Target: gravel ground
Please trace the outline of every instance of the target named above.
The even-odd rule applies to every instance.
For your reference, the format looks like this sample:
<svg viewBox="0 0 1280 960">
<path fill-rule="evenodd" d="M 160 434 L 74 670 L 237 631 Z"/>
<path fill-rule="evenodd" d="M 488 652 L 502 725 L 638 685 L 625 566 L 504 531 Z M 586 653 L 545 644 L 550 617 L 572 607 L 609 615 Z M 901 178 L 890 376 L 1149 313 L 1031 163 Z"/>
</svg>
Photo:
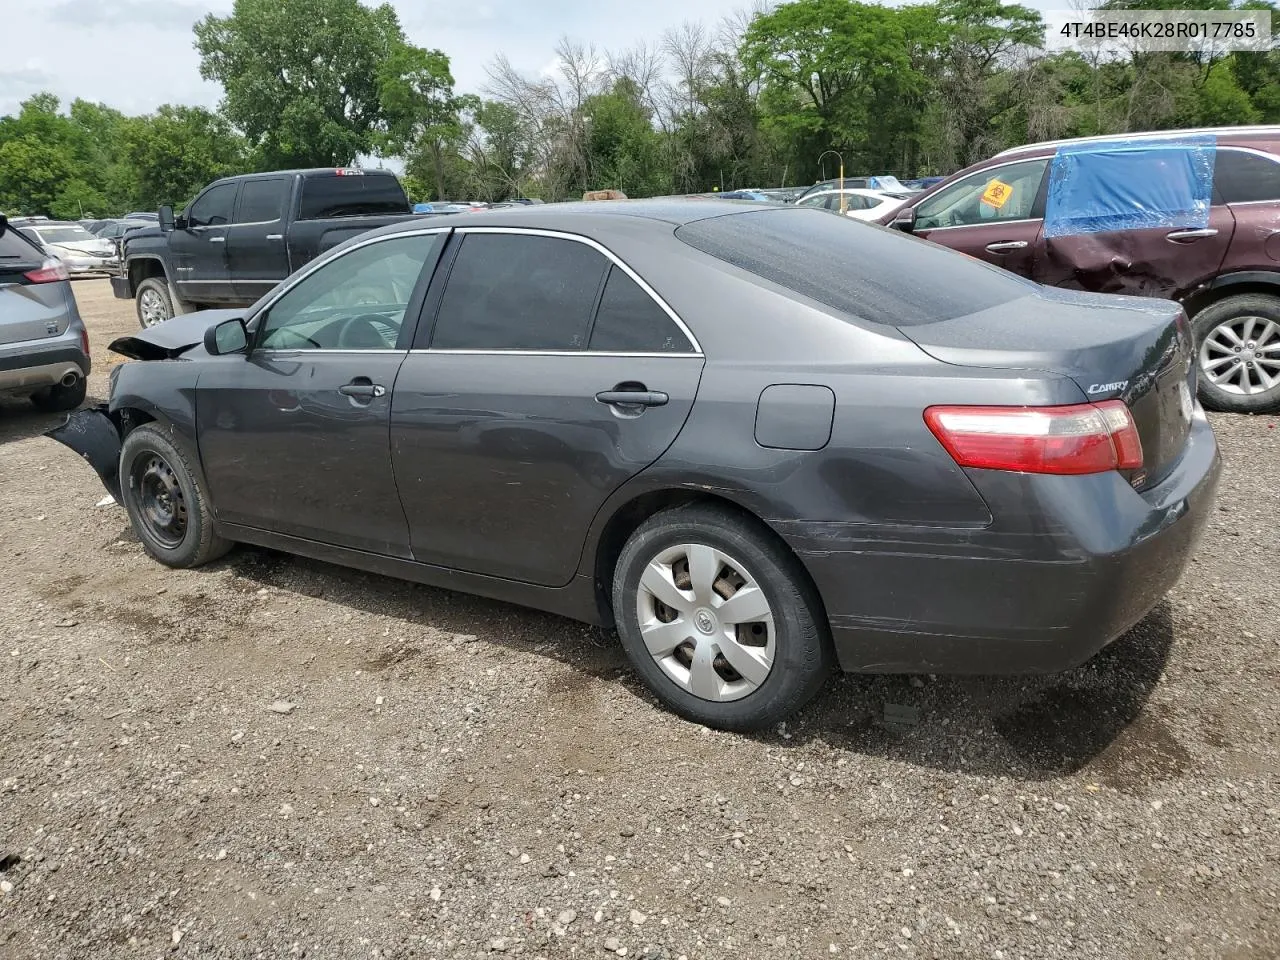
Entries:
<svg viewBox="0 0 1280 960">
<path fill-rule="evenodd" d="M 663 713 L 641 687 L 612 638 L 560 618 L 248 548 L 200 571 L 168 572 L 145 557 L 119 508 L 95 506 L 103 491 L 77 456 L 37 435 L 58 420 L 0 402 L 0 922 L 0 958 L 268 957 L 365 958 L 575 957 L 754 958 L 869 956 L 964 958 L 1280 957 L 1280 642 L 1280 604 L 1276 599 L 1280 465 L 1275 417 L 1214 417 L 1227 464 L 1218 509 L 1199 555 L 1169 599 L 1129 635 L 1082 669 L 1042 679 L 842 677 L 798 720 L 764 737 L 712 733 Z M 98 359 L 90 394 L 104 396 L 107 341 L 134 328 L 132 304 L 114 301 L 104 280 L 75 284 Z"/>
</svg>

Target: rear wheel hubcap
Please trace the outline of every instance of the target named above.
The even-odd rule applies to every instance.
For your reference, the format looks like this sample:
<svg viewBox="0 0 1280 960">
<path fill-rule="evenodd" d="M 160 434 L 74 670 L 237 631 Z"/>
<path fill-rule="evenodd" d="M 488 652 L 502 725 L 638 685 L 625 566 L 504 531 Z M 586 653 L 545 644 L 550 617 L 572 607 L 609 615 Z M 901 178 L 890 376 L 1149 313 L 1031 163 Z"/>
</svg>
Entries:
<svg viewBox="0 0 1280 960">
<path fill-rule="evenodd" d="M 1205 338 L 1199 351 L 1199 366 L 1203 376 L 1223 391 L 1242 396 L 1262 394 L 1280 386 L 1280 323 L 1262 317 L 1246 316 L 1225 321 L 1212 329 Z"/>
<path fill-rule="evenodd" d="M 663 549 L 644 567 L 637 595 L 636 612 L 642 638 L 648 652 L 665 675 L 679 687 L 703 700 L 722 702 L 736 701 L 756 691 L 765 681 L 773 668 L 776 652 L 774 620 L 768 600 L 752 573 L 740 562 L 719 550 L 704 544 L 683 544 Z"/>
</svg>

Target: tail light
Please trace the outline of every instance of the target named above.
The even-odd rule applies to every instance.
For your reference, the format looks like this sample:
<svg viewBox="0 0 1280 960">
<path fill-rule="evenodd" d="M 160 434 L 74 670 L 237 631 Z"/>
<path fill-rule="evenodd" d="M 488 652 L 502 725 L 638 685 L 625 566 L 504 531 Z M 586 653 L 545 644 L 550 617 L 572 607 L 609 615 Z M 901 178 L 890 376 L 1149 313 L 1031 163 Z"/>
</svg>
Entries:
<svg viewBox="0 0 1280 960">
<path fill-rule="evenodd" d="M 944 406 L 929 407 L 923 414 L 928 427 L 956 462 L 960 466 L 1033 473 L 1074 475 L 1141 468 L 1143 461 L 1141 441 L 1131 413 L 1122 400 L 1111 400 L 1090 404 L 1043 407 Z"/>
<path fill-rule="evenodd" d="M 47 258 L 39 269 L 26 272 L 24 276 L 30 283 L 37 284 L 68 280 L 69 274 L 64 264 L 56 258 Z"/>
<path fill-rule="evenodd" d="M 83 328 L 80 335 L 81 343 L 84 355 L 88 358 L 90 355 L 90 342 L 87 328 Z"/>
</svg>

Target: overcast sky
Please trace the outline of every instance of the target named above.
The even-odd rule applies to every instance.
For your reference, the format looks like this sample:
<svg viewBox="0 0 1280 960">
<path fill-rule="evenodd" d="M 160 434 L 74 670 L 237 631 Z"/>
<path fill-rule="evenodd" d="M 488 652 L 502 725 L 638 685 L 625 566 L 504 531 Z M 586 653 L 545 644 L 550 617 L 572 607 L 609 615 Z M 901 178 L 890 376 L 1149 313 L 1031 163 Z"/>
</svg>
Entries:
<svg viewBox="0 0 1280 960">
<path fill-rule="evenodd" d="M 209 12 L 229 13 L 233 0 L 0 0 L 4 15 L 4 55 L 0 59 L 0 115 L 12 113 L 22 100 L 39 91 L 54 91 L 66 104 L 78 97 L 107 104 L 130 114 L 148 112 L 164 102 L 216 106 L 221 88 L 200 78 L 191 25 Z M 480 92 L 486 79 L 484 68 L 501 51 L 520 69 L 535 75 L 551 65 L 555 43 L 562 34 L 606 48 L 622 49 L 642 40 L 657 40 L 665 29 L 686 20 L 700 20 L 713 27 L 725 16 L 752 4 L 745 0 L 392 0 L 411 43 L 443 50 L 450 56 L 458 92 Z"/>
</svg>

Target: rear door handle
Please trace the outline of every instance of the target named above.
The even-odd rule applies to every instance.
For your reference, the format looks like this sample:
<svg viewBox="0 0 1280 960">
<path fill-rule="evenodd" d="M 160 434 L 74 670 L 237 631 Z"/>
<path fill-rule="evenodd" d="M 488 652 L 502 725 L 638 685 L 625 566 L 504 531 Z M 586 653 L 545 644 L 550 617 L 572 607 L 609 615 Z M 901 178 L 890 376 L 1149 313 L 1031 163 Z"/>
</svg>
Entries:
<svg viewBox="0 0 1280 960">
<path fill-rule="evenodd" d="M 208 238 L 210 243 L 225 243 L 225 236 L 216 236 Z"/>
<path fill-rule="evenodd" d="M 666 405 L 669 401 L 669 397 L 667 393 L 656 391 L 643 391 L 611 390 L 597 393 L 594 398 L 599 402 L 610 405 L 623 406 L 637 406 L 650 407 Z"/>
<path fill-rule="evenodd" d="M 345 396 L 363 399 L 371 399 L 383 397 L 387 391 L 383 385 L 372 383 L 363 378 L 357 378 L 357 380 L 339 387 L 339 392 Z"/>
<path fill-rule="evenodd" d="M 1030 244 L 1026 241 L 1008 241 L 1004 242 L 997 242 L 989 244 L 985 248 L 988 252 L 997 253 L 1007 252 L 1026 248 Z"/>
<path fill-rule="evenodd" d="M 1167 239 L 1174 242 L 1188 241 L 1216 236 L 1219 231 L 1214 228 L 1202 228 L 1198 229 L 1185 229 L 1172 231 L 1166 235 Z"/>
<path fill-rule="evenodd" d="M 283 234 L 268 234 L 265 239 L 272 241 L 277 241 L 283 239 Z"/>
</svg>

